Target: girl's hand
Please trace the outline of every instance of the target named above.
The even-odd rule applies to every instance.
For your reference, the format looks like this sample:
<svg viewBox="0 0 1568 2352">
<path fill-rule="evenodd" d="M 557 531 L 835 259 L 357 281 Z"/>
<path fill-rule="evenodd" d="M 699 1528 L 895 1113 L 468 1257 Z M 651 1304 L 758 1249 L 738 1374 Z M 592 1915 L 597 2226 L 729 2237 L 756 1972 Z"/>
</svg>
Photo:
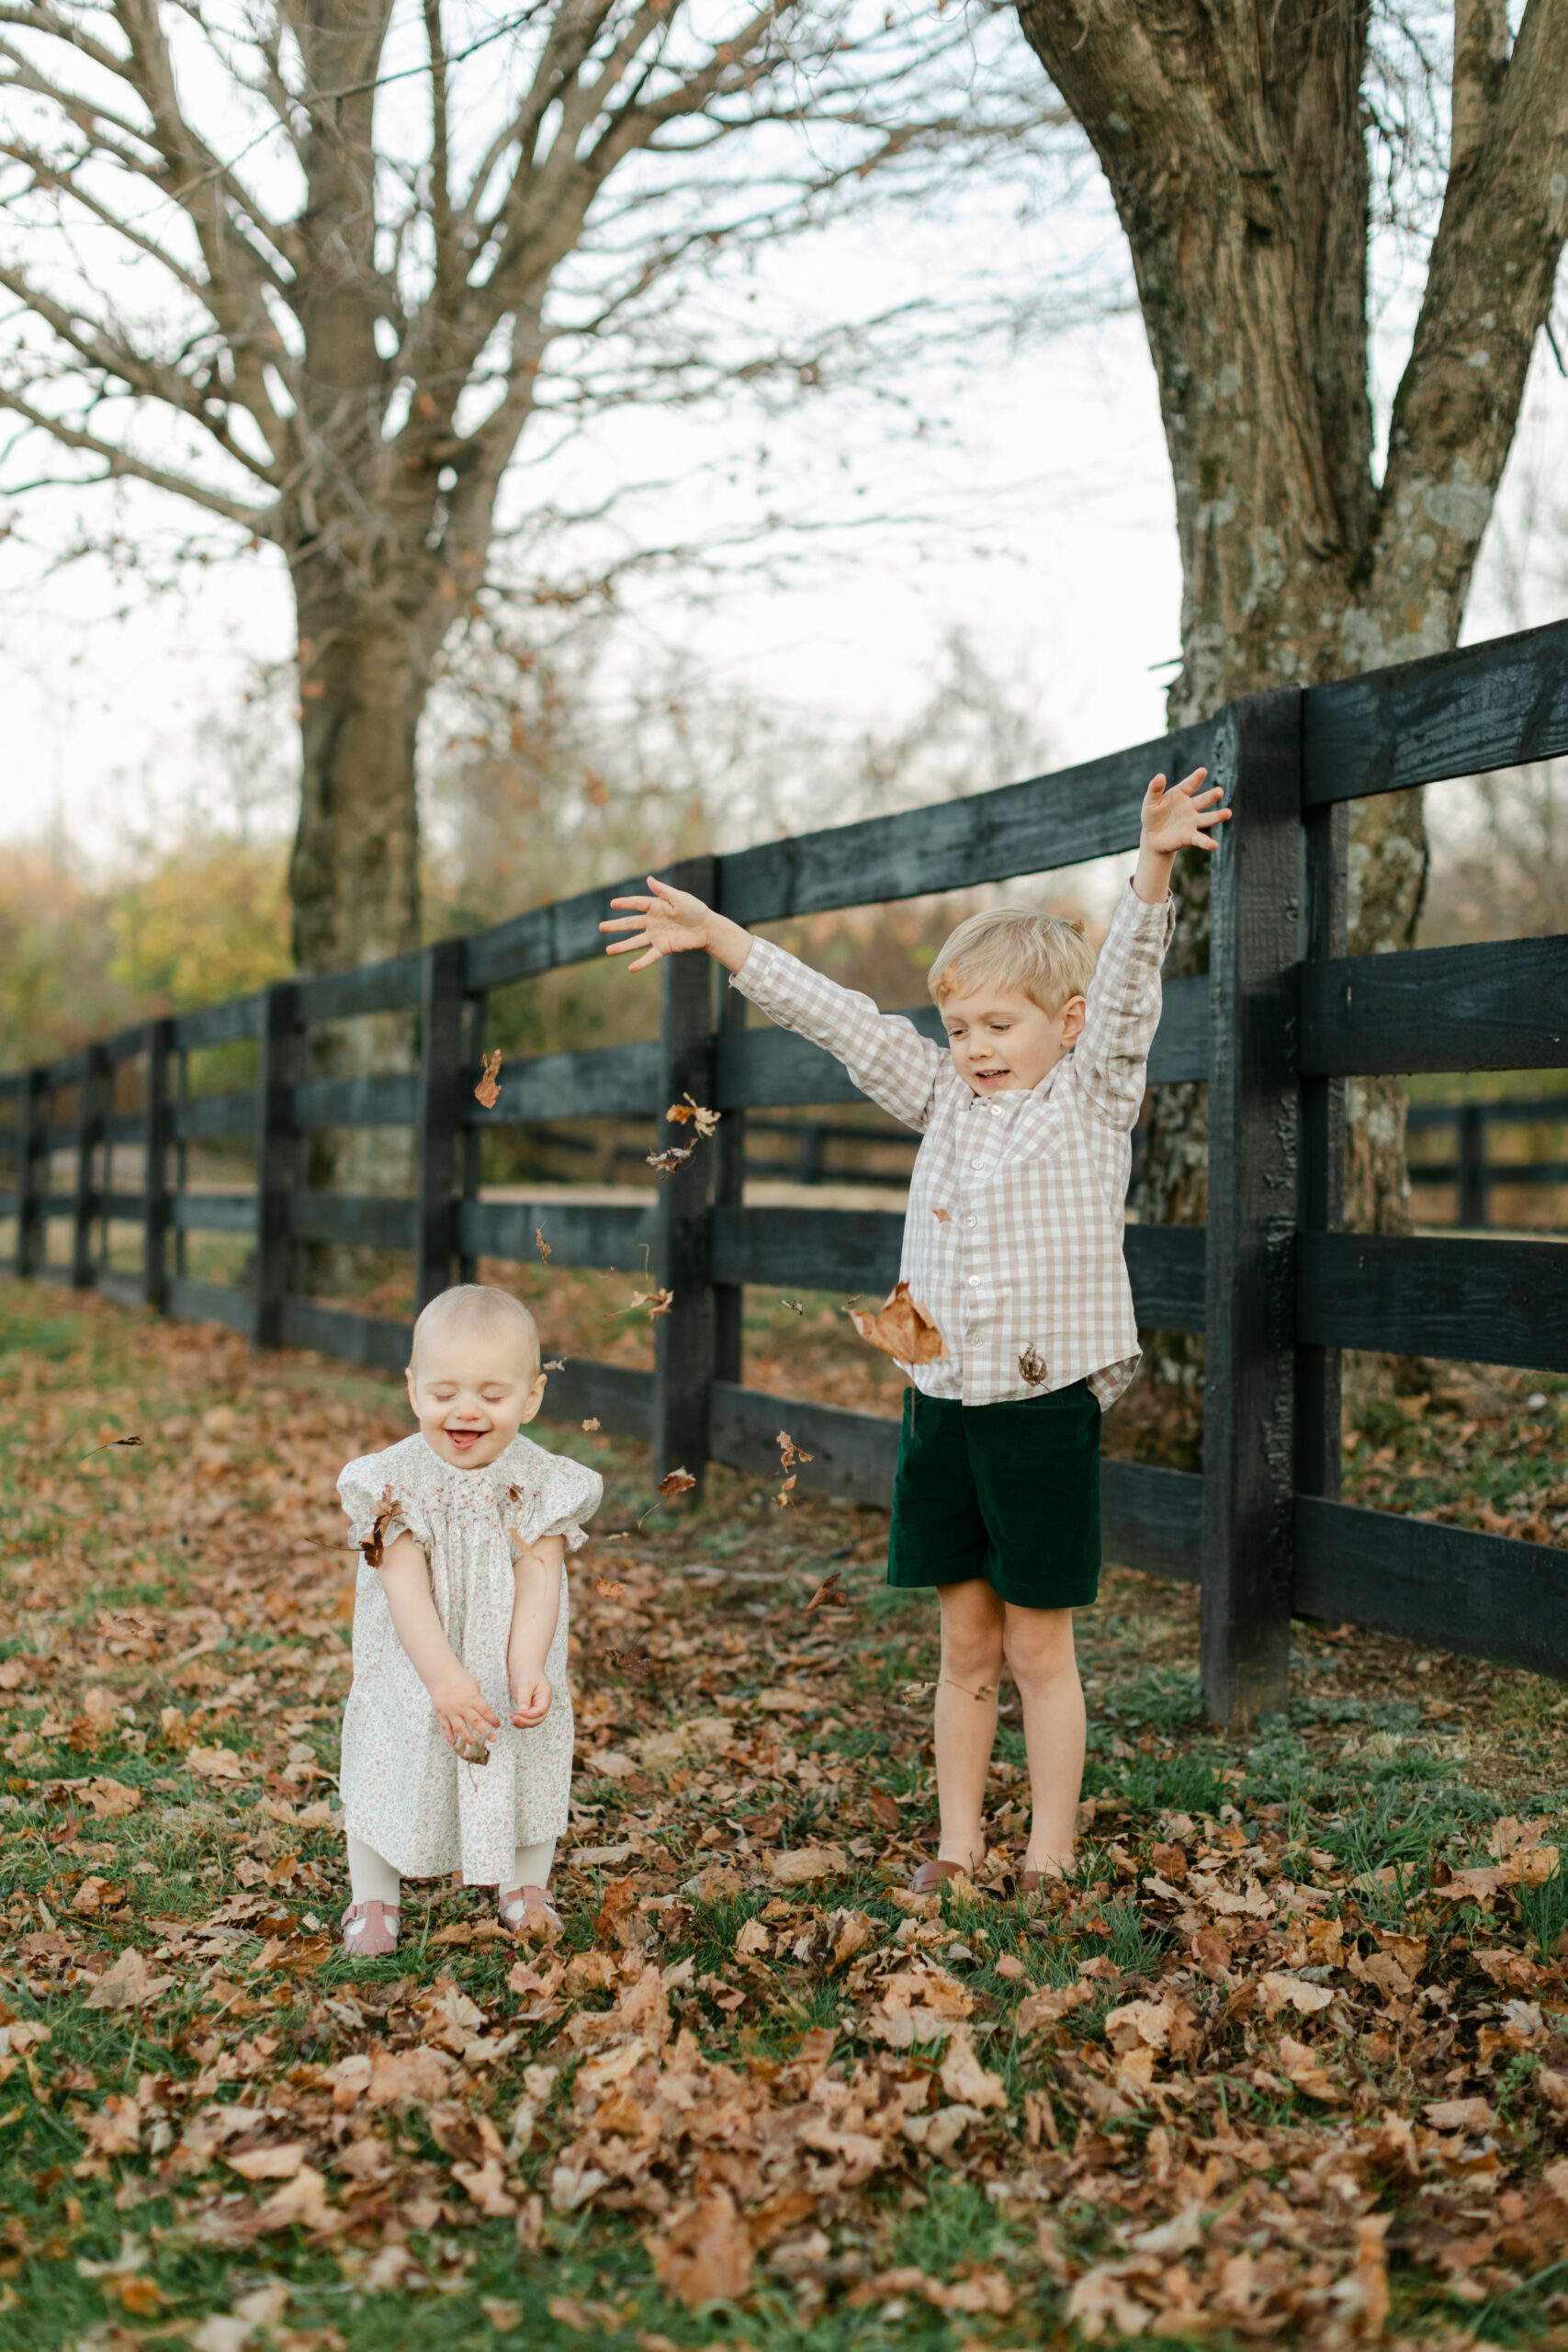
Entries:
<svg viewBox="0 0 1568 2352">
<path fill-rule="evenodd" d="M 531 1728 L 542 1722 L 549 1712 L 554 1697 L 552 1685 L 542 1670 L 530 1668 L 512 1667 L 510 1675 L 513 1702 L 511 1723 L 517 1728 Z"/>
<path fill-rule="evenodd" d="M 476 1679 L 459 1667 L 454 1671 L 444 1674 L 429 1686 L 431 1697 L 445 1736 L 454 1748 L 463 1740 L 487 1746 L 490 1735 L 499 1728 L 500 1719 L 486 1702 Z"/>
<path fill-rule="evenodd" d="M 642 951 L 630 967 L 634 972 L 647 967 L 666 956 L 709 947 L 713 911 L 693 894 L 678 891 L 650 875 L 647 883 L 651 896 L 618 898 L 611 901 L 613 909 L 635 910 L 599 926 L 601 932 L 631 932 L 637 935 L 610 944 L 606 951 L 610 956 Z"/>
<path fill-rule="evenodd" d="M 1222 786 L 1201 791 L 1208 772 L 1201 767 L 1170 787 L 1163 775 L 1156 775 L 1150 784 L 1142 805 L 1140 847 L 1161 856 L 1173 856 L 1183 848 L 1195 847 L 1210 853 L 1217 846 L 1210 830 L 1231 820 L 1231 809 L 1217 806 L 1222 797 Z"/>
</svg>

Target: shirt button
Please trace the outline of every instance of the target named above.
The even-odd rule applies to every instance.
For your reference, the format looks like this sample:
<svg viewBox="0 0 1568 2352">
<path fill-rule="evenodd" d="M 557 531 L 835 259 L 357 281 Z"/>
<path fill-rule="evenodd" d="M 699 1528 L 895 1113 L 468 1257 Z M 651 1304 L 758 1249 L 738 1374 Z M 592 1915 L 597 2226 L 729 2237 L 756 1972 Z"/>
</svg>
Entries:
<svg viewBox="0 0 1568 2352">
<path fill-rule="evenodd" d="M 988 1106 L 992 1116 L 1002 1115 L 1002 1106 L 998 1104 L 994 1103 Z"/>
<path fill-rule="evenodd" d="M 976 1275 L 973 1275 L 968 1278 L 968 1285 L 971 1287 L 978 1287 L 980 1283 L 980 1278 Z"/>
<path fill-rule="evenodd" d="M 969 1228 L 973 1228 L 977 1225 L 977 1217 L 972 1215 L 966 1218 L 966 1223 Z"/>
<path fill-rule="evenodd" d="M 971 1161 L 972 1168 L 976 1170 L 980 1170 L 984 1164 L 982 1159 L 978 1158 L 974 1158 Z"/>
</svg>

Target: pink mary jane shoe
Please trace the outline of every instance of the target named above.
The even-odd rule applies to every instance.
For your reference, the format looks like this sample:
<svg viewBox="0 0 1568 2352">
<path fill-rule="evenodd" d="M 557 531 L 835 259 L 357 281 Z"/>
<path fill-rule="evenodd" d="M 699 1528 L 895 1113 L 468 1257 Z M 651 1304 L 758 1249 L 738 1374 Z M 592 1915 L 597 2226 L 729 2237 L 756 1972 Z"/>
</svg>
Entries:
<svg viewBox="0 0 1568 2352">
<path fill-rule="evenodd" d="M 373 1900 L 351 1905 L 342 1916 L 344 1952 L 351 1957 L 384 1957 L 397 1950 L 400 1915 L 398 1908 Z"/>
<path fill-rule="evenodd" d="M 562 1932 L 564 1924 L 547 1891 L 536 1886 L 525 1886 L 507 1892 L 498 1890 L 498 1912 L 502 1923 L 518 1940 L 552 1940 Z"/>
</svg>

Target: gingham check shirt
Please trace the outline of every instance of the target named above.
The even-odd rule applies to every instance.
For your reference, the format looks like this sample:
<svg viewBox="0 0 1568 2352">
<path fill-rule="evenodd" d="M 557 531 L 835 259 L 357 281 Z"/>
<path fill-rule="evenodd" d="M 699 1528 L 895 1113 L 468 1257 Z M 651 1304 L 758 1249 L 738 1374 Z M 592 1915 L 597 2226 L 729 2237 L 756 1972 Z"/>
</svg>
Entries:
<svg viewBox="0 0 1568 2352">
<path fill-rule="evenodd" d="M 1145 1091 L 1146 1058 L 1161 1011 L 1160 968 L 1175 921 L 1174 901 L 1147 905 L 1128 886 L 1098 960 L 1080 1039 L 1034 1090 L 978 1098 L 943 1051 L 902 1016 L 883 1014 L 867 996 L 843 989 L 768 941 L 756 939 L 733 982 L 776 1023 L 808 1037 L 839 1058 L 860 1091 L 923 1137 L 911 1177 L 900 1274 L 937 1323 L 948 1351 L 942 1360 L 908 1368 L 923 1393 L 978 1406 L 1066 1387 L 1085 1377 L 1104 1408 L 1127 1388 L 1140 1358 L 1122 1242 L 1133 1131 Z M 1043 1382 L 1025 1381 L 1019 1359 L 1032 1348 L 1047 1367 Z"/>
</svg>

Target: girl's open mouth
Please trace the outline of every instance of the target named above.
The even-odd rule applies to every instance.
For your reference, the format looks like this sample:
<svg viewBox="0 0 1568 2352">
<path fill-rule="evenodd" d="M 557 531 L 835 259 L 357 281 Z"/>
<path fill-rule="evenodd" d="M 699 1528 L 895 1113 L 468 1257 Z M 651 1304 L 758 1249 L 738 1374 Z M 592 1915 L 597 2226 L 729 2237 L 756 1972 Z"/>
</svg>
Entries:
<svg viewBox="0 0 1568 2352">
<path fill-rule="evenodd" d="M 444 1433 L 451 1445 L 459 1452 L 470 1451 L 489 1432 L 479 1430 L 448 1428 Z"/>
</svg>

